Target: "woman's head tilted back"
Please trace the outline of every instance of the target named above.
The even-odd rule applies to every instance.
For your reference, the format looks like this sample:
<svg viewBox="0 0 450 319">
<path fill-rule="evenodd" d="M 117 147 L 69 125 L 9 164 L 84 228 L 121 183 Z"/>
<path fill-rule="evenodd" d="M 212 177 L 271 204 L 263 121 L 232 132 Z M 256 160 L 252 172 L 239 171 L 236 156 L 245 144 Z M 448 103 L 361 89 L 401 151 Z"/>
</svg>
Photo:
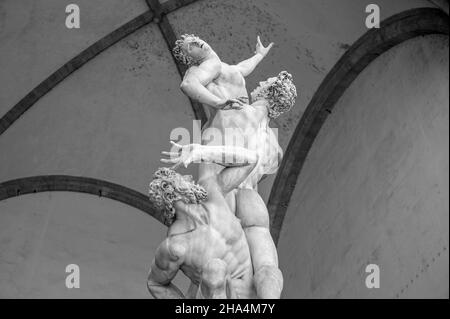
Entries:
<svg viewBox="0 0 450 319">
<path fill-rule="evenodd" d="M 193 34 L 183 34 L 180 39 L 176 40 L 175 45 L 173 49 L 173 54 L 176 59 L 181 63 L 189 67 L 194 64 L 208 56 L 208 55 L 212 50 L 210 46 L 205 41 L 201 39 L 197 36 Z"/>
<path fill-rule="evenodd" d="M 175 216 L 174 202 L 180 200 L 187 204 L 196 204 L 207 199 L 207 191 L 202 187 L 194 182 L 192 176 L 188 175 L 182 175 L 169 168 L 164 167 L 160 168 L 154 173 L 153 178 L 149 186 L 149 198 L 156 208 L 162 212 L 168 225 L 173 223 Z"/>
<path fill-rule="evenodd" d="M 296 88 L 292 80 L 293 79 L 292 75 L 285 71 L 281 71 L 276 78 L 275 76 L 259 83 L 259 85 L 251 94 L 252 102 L 263 99 L 268 101 L 269 105 L 268 112 L 271 119 L 277 118 L 281 114 L 290 110 L 295 103 L 295 100 L 297 96 Z"/>
</svg>

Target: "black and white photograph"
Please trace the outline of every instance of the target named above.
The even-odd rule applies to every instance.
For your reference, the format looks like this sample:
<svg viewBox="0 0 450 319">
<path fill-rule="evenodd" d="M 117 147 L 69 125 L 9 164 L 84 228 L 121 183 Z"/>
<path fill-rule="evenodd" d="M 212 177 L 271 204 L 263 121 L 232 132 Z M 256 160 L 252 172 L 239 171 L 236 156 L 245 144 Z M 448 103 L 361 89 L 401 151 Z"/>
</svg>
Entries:
<svg viewBox="0 0 450 319">
<path fill-rule="evenodd" d="M 449 0 L 0 0 L 0 299 L 149 299 L 182 299 L 160 309 L 165 314 L 188 318 L 237 315 L 270 317 L 282 309 L 282 300 L 378 299 L 449 299 Z"/>
</svg>

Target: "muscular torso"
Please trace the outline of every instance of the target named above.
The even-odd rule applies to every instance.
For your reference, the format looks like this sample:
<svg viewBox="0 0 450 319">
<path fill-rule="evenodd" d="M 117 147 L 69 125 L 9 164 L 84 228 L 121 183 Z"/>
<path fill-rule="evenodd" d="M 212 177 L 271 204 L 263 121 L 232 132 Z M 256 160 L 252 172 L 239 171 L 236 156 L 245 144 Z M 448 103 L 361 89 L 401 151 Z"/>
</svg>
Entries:
<svg viewBox="0 0 450 319">
<path fill-rule="evenodd" d="M 226 264 L 226 274 L 231 280 L 233 289 L 239 298 L 251 298 L 253 293 L 252 282 L 253 273 L 250 253 L 245 234 L 238 219 L 232 213 L 225 200 L 221 194 L 215 195 L 209 190 L 209 199 L 200 205 L 190 206 L 193 209 L 192 214 L 199 216 L 205 216 L 209 222 L 204 224 L 190 225 L 182 221 L 176 221 L 171 227 L 169 231 L 169 246 L 180 245 L 186 248 L 186 252 L 183 256 L 183 263 L 180 267 L 184 274 L 189 277 L 194 284 L 199 285 L 202 279 L 202 274 L 206 265 L 213 259 L 218 259 L 222 261 Z"/>
<path fill-rule="evenodd" d="M 261 119 L 264 115 L 258 110 L 253 107 L 246 105 L 243 110 L 217 110 L 210 107 L 206 107 L 209 111 L 208 121 L 204 127 L 202 144 L 207 145 L 231 145 L 249 148 L 252 143 L 248 140 L 254 135 L 255 130 L 259 127 Z M 206 86 L 209 91 L 219 97 L 228 99 L 244 97 L 248 99 L 248 92 L 247 94 L 245 79 L 237 67 L 222 63 L 221 73 L 217 78 Z M 218 173 L 223 167 L 216 164 L 200 164 L 199 169 L 199 179 L 207 178 Z M 227 134 L 226 128 L 231 129 L 238 129 L 233 133 L 239 136 L 239 141 L 233 141 L 229 130 Z M 231 193 L 227 198 L 230 207 L 234 208 L 233 197 Z M 209 128 L 216 129 L 220 132 L 220 136 L 212 136 L 213 130 L 206 130 Z M 229 140 L 225 138 L 228 133 Z"/>
<path fill-rule="evenodd" d="M 221 62 L 221 71 L 219 74 L 219 76 L 206 86 L 209 91 L 215 95 L 221 98 L 229 99 L 233 98 L 244 97 L 248 99 L 248 92 L 247 94 L 245 79 L 242 75 L 237 66 L 231 65 Z M 208 122 L 212 120 L 217 112 L 222 112 L 207 106 L 205 108 L 209 111 Z"/>
</svg>

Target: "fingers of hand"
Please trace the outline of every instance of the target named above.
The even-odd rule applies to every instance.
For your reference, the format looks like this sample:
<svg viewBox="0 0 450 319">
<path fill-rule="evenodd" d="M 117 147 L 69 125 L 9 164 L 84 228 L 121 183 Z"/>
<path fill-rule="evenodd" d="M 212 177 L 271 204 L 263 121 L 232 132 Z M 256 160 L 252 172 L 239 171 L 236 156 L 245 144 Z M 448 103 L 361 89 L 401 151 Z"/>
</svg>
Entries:
<svg viewBox="0 0 450 319">
<path fill-rule="evenodd" d="M 166 156 L 171 157 L 178 157 L 180 155 L 179 152 L 170 152 L 162 151 L 161 153 Z"/>
<path fill-rule="evenodd" d="M 178 159 L 166 159 L 162 158 L 160 161 L 164 163 L 171 164 L 178 163 Z"/>
<path fill-rule="evenodd" d="M 234 103 L 231 105 L 231 109 L 237 109 L 239 110 L 243 108 L 243 104 L 240 102 L 238 103 Z"/>
<path fill-rule="evenodd" d="M 238 103 L 237 100 L 238 99 L 229 99 L 228 101 L 227 99 L 226 106 L 227 107 L 229 108 L 233 106 L 233 104 Z"/>
<path fill-rule="evenodd" d="M 174 142 L 175 141 L 170 141 L 170 143 L 174 146 L 178 148 L 182 148 L 182 146 L 181 145 Z"/>
</svg>

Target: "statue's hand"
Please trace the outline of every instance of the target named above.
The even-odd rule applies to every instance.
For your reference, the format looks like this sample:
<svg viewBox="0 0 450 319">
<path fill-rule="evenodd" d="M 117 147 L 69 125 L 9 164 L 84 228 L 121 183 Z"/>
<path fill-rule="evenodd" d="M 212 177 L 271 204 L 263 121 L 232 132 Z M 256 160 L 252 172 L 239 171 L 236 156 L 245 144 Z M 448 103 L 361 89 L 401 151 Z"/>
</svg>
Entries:
<svg viewBox="0 0 450 319">
<path fill-rule="evenodd" d="M 200 145 L 198 144 L 193 144 L 181 145 L 174 142 L 170 141 L 175 148 L 175 152 L 169 152 L 163 151 L 162 154 L 169 158 L 167 159 L 162 158 L 160 162 L 174 164 L 171 168 L 172 169 L 176 170 L 179 166 L 183 165 L 186 167 L 194 160 L 193 154 L 194 150 Z"/>
<path fill-rule="evenodd" d="M 266 56 L 269 51 L 272 47 L 274 43 L 272 42 L 266 47 L 262 46 L 264 45 L 262 44 L 259 36 L 257 36 L 257 42 L 256 47 L 255 54 L 260 54 L 264 57 Z"/>
<path fill-rule="evenodd" d="M 243 108 L 244 107 L 244 103 L 242 99 L 247 99 L 244 97 L 240 97 L 242 98 L 232 99 L 223 99 L 218 105 L 219 108 L 223 110 L 230 110 L 234 109 L 239 110 Z"/>
</svg>

